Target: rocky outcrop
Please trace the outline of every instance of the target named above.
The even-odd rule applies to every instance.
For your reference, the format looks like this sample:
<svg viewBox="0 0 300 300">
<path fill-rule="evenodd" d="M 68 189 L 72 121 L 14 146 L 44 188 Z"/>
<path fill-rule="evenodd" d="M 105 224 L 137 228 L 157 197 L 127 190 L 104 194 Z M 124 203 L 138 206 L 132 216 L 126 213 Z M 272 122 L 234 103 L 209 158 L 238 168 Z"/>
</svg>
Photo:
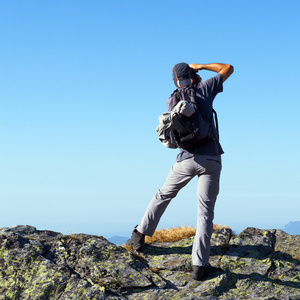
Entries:
<svg viewBox="0 0 300 300">
<path fill-rule="evenodd" d="M 145 254 L 132 253 L 120 246 L 116 246 L 100 236 L 81 234 L 63 235 L 59 233 L 45 230 L 40 231 L 31 226 L 15 226 L 0 229 L 0 299 L 133 299 L 276 299 L 300 299 L 300 236 L 291 236 L 280 230 L 262 230 L 254 228 L 248 228 L 238 235 L 233 234 L 230 229 L 220 229 L 213 233 L 210 263 L 210 272 L 202 282 L 191 280 L 191 252 L 193 237 L 173 243 L 155 243 L 147 245 Z"/>
</svg>

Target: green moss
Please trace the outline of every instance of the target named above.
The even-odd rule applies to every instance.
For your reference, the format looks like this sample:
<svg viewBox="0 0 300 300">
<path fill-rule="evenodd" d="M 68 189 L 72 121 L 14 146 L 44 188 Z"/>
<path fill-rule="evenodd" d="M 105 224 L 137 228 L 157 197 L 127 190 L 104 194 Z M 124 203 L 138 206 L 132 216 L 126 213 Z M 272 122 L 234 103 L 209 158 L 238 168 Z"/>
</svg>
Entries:
<svg viewBox="0 0 300 300">
<path fill-rule="evenodd" d="M 4 247 L 3 246 L 0 250 L 0 259 L 4 259 L 7 254 L 7 249 Z"/>
</svg>

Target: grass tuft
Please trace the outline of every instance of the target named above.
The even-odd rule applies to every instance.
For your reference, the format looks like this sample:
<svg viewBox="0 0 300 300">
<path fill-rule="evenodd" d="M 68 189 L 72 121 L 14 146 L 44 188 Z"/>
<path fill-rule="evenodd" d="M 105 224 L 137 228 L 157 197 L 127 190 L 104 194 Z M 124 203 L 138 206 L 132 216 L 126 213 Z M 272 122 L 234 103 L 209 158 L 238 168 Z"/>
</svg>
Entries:
<svg viewBox="0 0 300 300">
<path fill-rule="evenodd" d="M 183 226 L 179 227 L 167 229 L 156 230 L 153 235 L 152 237 L 146 236 L 145 237 L 145 243 L 148 244 L 156 242 L 174 242 L 189 238 L 190 237 L 194 236 L 196 232 L 196 228 L 188 226 Z M 131 252 L 134 256 L 136 258 L 140 260 L 144 259 L 143 255 L 134 251 L 131 245 L 125 245 L 127 244 L 121 246 Z M 223 225 L 214 224 L 212 229 L 216 230 L 226 228 L 230 228 L 229 226 Z"/>
<path fill-rule="evenodd" d="M 131 252 L 133 252 L 133 247 L 130 245 L 125 245 L 127 244 L 123 245 L 122 246 L 122 247 Z"/>
<path fill-rule="evenodd" d="M 216 230 L 217 230 L 225 228 L 226 229 L 230 229 L 230 227 L 226 225 L 224 225 L 214 224 L 213 227 L 214 232 Z"/>
<path fill-rule="evenodd" d="M 154 233 L 152 237 L 146 236 L 145 239 L 145 243 L 164 242 L 174 242 L 179 241 L 183 239 L 186 239 L 195 235 L 196 233 L 196 228 L 188 226 L 181 226 L 183 227 L 178 227 L 174 228 L 157 230 Z M 227 226 L 214 224 L 214 230 L 216 230 L 224 228 L 230 228 Z"/>
<path fill-rule="evenodd" d="M 156 230 L 154 233 L 152 237 L 146 236 L 145 237 L 145 243 L 153 243 L 158 241 L 159 242 L 173 242 L 188 238 L 195 235 L 196 231 L 196 228 L 191 227 L 187 226 L 183 226 L 181 227 L 173 228 Z"/>
</svg>

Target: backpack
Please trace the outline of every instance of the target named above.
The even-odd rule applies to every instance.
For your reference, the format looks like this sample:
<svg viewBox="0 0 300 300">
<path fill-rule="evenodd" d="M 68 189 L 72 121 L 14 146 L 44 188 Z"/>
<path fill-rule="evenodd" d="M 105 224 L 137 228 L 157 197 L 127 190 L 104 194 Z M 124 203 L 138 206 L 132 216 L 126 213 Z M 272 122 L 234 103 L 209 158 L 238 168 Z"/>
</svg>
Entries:
<svg viewBox="0 0 300 300">
<path fill-rule="evenodd" d="M 177 90 L 173 93 L 170 99 L 170 104 L 173 109 L 169 112 L 164 114 L 158 118 L 160 123 L 156 130 L 159 136 L 160 141 L 168 148 L 181 148 L 187 150 L 195 148 L 204 144 L 213 139 L 218 139 L 218 125 L 216 112 L 213 109 L 214 118 L 211 120 L 205 120 L 202 116 L 197 104 L 195 97 L 195 92 L 194 88 L 186 88 L 179 91 Z"/>
</svg>

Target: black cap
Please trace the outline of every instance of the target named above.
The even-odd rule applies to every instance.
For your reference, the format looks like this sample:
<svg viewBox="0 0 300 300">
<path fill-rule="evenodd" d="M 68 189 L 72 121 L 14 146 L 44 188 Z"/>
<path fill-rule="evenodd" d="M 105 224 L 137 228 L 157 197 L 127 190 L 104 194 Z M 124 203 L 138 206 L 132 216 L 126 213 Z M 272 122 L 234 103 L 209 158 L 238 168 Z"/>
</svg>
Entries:
<svg viewBox="0 0 300 300">
<path fill-rule="evenodd" d="M 172 72 L 174 84 L 179 88 L 183 88 L 183 87 L 191 85 L 193 82 L 193 74 L 191 69 L 188 64 L 184 63 L 177 63 L 173 68 L 173 72 Z"/>
</svg>

